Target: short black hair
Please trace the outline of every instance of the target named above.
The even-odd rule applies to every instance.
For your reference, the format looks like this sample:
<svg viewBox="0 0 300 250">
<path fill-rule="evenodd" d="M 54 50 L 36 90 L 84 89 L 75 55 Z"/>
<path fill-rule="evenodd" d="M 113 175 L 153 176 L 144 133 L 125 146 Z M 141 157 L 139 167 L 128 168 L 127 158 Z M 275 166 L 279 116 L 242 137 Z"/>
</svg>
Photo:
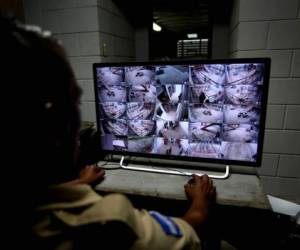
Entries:
<svg viewBox="0 0 300 250">
<path fill-rule="evenodd" d="M 2 67 L 0 78 L 6 94 L 11 97 L 10 104 L 6 107 L 7 115 L 4 119 L 10 123 L 10 142 L 14 144 L 11 149 L 16 158 L 22 154 L 22 160 L 26 166 L 23 173 L 36 178 L 33 182 L 37 189 L 42 186 L 58 183 L 74 178 L 78 172 L 74 161 L 77 139 L 77 135 L 80 124 L 78 105 L 81 91 L 76 82 L 73 72 L 63 49 L 52 36 L 35 28 L 25 26 L 11 19 L 0 18 L 1 39 L 0 44 Z"/>
</svg>

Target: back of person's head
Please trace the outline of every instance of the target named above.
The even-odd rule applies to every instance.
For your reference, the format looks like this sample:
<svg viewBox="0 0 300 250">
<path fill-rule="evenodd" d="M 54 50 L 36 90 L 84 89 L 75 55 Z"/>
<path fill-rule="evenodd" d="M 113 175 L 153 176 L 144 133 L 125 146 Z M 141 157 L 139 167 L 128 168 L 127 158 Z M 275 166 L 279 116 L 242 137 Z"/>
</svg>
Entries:
<svg viewBox="0 0 300 250">
<path fill-rule="evenodd" d="M 11 19 L 0 17 L 0 48 L 2 100 L 6 97 L 5 103 L 2 107 L 2 119 L 4 126 L 2 130 L 2 153 L 5 157 L 2 161 L 6 164 L 2 169 L 2 177 L 8 181 L 3 198 L 8 211 L 7 218 L 15 234 L 21 226 L 30 223 L 33 210 L 47 186 L 69 180 L 75 177 L 77 170 L 74 163 L 78 128 L 80 124 L 78 109 L 78 104 L 80 93 L 70 66 L 61 47 L 47 32 L 43 32 L 37 29 L 19 24 Z"/>
<path fill-rule="evenodd" d="M 1 57 L 3 68 L 1 77 L 7 91 L 11 98 L 10 105 L 6 108 L 9 110 L 8 121 L 15 126 L 15 131 L 11 131 L 11 137 L 18 140 L 13 142 L 15 157 L 18 157 L 21 152 L 26 151 L 25 158 L 21 159 L 26 163 L 26 170 L 35 176 L 37 183 L 44 185 L 58 183 L 73 177 L 74 169 L 74 153 L 79 125 L 78 104 L 80 91 L 76 84 L 73 73 L 61 47 L 47 32 L 38 31 L 38 29 L 22 25 L 8 19 L 1 19 L 0 25 L 1 34 Z"/>
</svg>

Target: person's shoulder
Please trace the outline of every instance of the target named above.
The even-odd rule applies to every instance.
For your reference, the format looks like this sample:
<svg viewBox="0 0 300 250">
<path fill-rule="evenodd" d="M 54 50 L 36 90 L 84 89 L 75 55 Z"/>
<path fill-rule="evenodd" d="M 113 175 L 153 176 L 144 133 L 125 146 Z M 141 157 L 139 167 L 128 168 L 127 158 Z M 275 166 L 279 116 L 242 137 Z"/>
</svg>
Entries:
<svg viewBox="0 0 300 250">
<path fill-rule="evenodd" d="M 101 211 L 105 211 L 107 213 L 114 213 L 119 212 L 125 209 L 133 209 L 133 207 L 130 201 L 125 195 L 117 193 L 112 193 L 114 194 L 110 194 L 103 196 L 103 198 L 97 202 L 94 206 L 99 206 Z"/>
</svg>

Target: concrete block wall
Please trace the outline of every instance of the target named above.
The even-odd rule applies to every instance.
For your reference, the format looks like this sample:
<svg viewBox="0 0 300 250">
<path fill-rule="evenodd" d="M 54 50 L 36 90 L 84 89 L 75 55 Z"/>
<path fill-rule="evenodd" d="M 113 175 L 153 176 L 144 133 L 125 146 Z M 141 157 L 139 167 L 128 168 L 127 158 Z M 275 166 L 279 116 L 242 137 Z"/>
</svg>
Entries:
<svg viewBox="0 0 300 250">
<path fill-rule="evenodd" d="M 224 59 L 228 58 L 229 34 L 228 36 L 229 30 L 229 29 L 228 25 L 214 24 L 212 31 L 212 56 L 211 54 L 212 59 Z"/>
<path fill-rule="evenodd" d="M 234 4 L 233 14 L 230 26 L 230 41 L 229 56 L 233 58 L 256 57 L 270 57 L 272 61 L 271 64 L 271 74 L 268 101 L 265 139 L 263 161 L 262 166 L 258 171 L 263 183 L 266 193 L 292 200 L 300 202 L 300 0 L 236 0 Z"/>
<path fill-rule="evenodd" d="M 96 121 L 95 112 L 95 101 L 93 85 L 92 64 L 96 62 L 107 62 L 134 61 L 134 45 L 135 35 L 134 30 L 125 17 L 111 0 L 24 0 L 24 5 L 25 19 L 26 23 L 38 25 L 44 29 L 49 30 L 61 41 L 66 51 L 76 76 L 76 78 L 83 91 L 81 99 L 81 115 L 83 121 Z"/>
</svg>

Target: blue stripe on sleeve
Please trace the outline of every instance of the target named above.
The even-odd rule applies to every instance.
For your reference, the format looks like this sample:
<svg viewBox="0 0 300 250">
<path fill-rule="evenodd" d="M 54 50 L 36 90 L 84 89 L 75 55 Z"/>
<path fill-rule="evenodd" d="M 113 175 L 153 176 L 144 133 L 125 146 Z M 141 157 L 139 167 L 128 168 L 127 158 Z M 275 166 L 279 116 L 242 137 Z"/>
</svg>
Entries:
<svg viewBox="0 0 300 250">
<path fill-rule="evenodd" d="M 163 215 L 158 212 L 154 211 L 149 211 L 149 213 L 161 226 L 164 232 L 168 235 L 173 236 L 178 238 L 183 236 L 181 235 L 183 235 L 179 227 L 172 218 L 168 217 Z"/>
</svg>

